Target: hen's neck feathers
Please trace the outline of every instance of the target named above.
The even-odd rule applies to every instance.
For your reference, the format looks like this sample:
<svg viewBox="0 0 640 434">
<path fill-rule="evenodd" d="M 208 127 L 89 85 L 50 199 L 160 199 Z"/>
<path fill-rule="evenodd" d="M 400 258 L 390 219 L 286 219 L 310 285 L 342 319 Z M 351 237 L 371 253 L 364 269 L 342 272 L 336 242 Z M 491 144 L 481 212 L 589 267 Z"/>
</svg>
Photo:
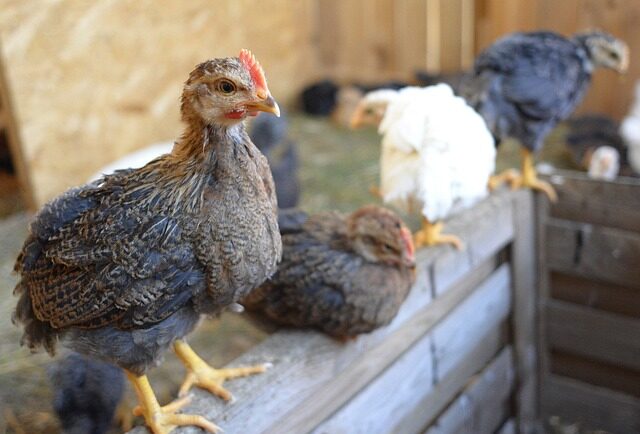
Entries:
<svg viewBox="0 0 640 434">
<path fill-rule="evenodd" d="M 205 202 L 204 195 L 207 186 L 218 178 L 217 173 L 220 169 L 225 170 L 237 164 L 237 157 L 248 153 L 247 141 L 249 140 L 242 123 L 228 126 L 210 125 L 200 122 L 191 121 L 182 135 L 174 145 L 172 152 L 157 159 L 140 169 L 144 181 L 137 189 L 148 189 L 149 193 L 145 198 L 150 204 L 161 203 L 178 212 L 198 212 Z"/>
</svg>

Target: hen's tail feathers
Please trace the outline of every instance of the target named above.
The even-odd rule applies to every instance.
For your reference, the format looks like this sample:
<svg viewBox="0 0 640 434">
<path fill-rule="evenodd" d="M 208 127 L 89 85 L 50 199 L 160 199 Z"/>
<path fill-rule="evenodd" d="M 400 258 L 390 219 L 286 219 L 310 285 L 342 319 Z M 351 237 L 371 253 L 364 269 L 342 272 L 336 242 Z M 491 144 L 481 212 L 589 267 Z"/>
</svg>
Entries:
<svg viewBox="0 0 640 434">
<path fill-rule="evenodd" d="M 48 324 L 37 319 L 33 310 L 31 300 L 28 291 L 23 291 L 19 283 L 15 290 L 16 293 L 20 293 L 20 297 L 12 317 L 12 322 L 17 325 L 22 325 L 24 330 L 21 340 L 21 345 L 25 345 L 32 351 L 36 351 L 41 347 L 45 349 L 51 356 L 55 356 L 55 348 L 57 340 L 57 331 Z"/>
</svg>

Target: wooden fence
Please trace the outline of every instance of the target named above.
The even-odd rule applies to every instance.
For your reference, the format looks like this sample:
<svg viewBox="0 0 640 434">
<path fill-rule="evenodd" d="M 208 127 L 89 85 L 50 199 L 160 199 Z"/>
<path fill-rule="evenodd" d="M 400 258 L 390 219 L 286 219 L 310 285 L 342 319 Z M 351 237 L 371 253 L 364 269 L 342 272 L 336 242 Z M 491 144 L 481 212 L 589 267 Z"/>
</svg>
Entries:
<svg viewBox="0 0 640 434">
<path fill-rule="evenodd" d="M 617 434 L 640 432 L 640 181 L 633 179 L 620 179 L 614 183 L 591 180 L 581 174 L 561 172 L 549 178 L 559 193 L 559 202 L 553 207 L 542 201 L 538 204 L 541 244 L 541 303 L 540 340 L 541 394 L 544 414 L 560 416 L 570 421 Z"/>
<path fill-rule="evenodd" d="M 496 193 L 471 210 L 452 219 L 448 231 L 461 235 L 466 244 L 466 250 L 460 253 L 444 246 L 418 251 L 417 281 L 399 314 L 389 326 L 344 345 L 317 332 L 282 329 L 233 362 L 230 366 L 269 361 L 275 365 L 267 373 L 227 383 L 237 400 L 228 405 L 203 391 L 195 391 L 196 398 L 187 411 L 206 415 L 228 433 L 328 434 L 381 433 L 503 433 L 530 432 L 537 417 L 537 392 L 535 344 L 535 232 L 533 199 L 530 191 Z M 184 427 L 180 432 L 197 432 Z M 139 428 L 132 432 L 140 434 L 145 429 Z"/>
</svg>

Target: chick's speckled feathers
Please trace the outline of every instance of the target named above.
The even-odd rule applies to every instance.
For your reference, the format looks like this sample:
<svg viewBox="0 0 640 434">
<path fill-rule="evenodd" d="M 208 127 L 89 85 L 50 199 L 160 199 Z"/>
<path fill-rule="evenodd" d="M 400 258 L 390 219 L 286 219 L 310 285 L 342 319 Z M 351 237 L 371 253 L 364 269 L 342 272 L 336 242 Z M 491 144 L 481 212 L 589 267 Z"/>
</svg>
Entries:
<svg viewBox="0 0 640 434">
<path fill-rule="evenodd" d="M 277 323 L 302 327 L 315 327 L 333 336 L 344 338 L 371 331 L 390 322 L 396 314 L 407 294 L 414 279 L 414 260 L 410 234 L 399 218 L 389 211 L 379 207 L 367 206 L 348 216 L 333 212 L 322 213 L 310 216 L 295 210 L 280 211 L 279 219 L 283 236 L 283 259 L 276 274 L 248 296 L 243 302 L 249 310 L 256 310 Z"/>
<path fill-rule="evenodd" d="M 238 112 L 239 104 L 255 94 L 250 73 L 236 57 L 204 62 L 196 68 L 185 85 L 182 101 L 182 116 L 188 126 L 171 153 L 157 158 L 142 168 L 118 171 L 93 183 L 70 190 L 45 206 L 36 217 L 15 267 L 21 278 L 14 291 L 21 296 L 14 317 L 25 326 L 24 340 L 32 349 L 42 345 L 52 353 L 58 338 L 65 336 L 87 345 L 96 336 L 80 331 L 101 329 L 125 339 L 127 330 L 156 331 L 179 310 L 192 319 L 201 314 L 215 314 L 241 298 L 275 271 L 281 252 L 274 187 L 267 161 L 249 139 L 241 123 L 225 114 Z M 142 372 L 158 358 L 159 348 L 145 350 L 140 366 L 123 366 L 114 354 L 115 350 L 94 345 L 89 351 L 94 355 L 136 372 Z M 218 92 L 220 78 L 236 81 L 237 92 L 229 97 Z M 183 335 L 196 325 L 196 319 L 188 321 L 189 327 L 178 328 Z M 160 346 L 170 345 L 170 338 Z"/>
</svg>

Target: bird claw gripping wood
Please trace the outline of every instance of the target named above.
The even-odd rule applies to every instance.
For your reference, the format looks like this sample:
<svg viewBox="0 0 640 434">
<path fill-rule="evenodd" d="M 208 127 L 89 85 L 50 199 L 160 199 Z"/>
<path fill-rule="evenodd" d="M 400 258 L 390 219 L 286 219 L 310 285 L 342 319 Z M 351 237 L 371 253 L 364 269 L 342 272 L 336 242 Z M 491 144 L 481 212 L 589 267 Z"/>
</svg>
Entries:
<svg viewBox="0 0 640 434">
<path fill-rule="evenodd" d="M 265 372 L 272 364 L 266 363 L 253 366 L 233 368 L 216 369 L 211 367 L 203 360 L 183 341 L 175 341 L 174 348 L 176 353 L 186 367 L 188 372 L 179 390 L 179 396 L 185 396 L 192 386 L 196 385 L 207 390 L 217 396 L 226 401 L 232 401 L 233 397 L 231 393 L 222 386 L 225 380 L 235 378 L 243 377 Z"/>
</svg>

